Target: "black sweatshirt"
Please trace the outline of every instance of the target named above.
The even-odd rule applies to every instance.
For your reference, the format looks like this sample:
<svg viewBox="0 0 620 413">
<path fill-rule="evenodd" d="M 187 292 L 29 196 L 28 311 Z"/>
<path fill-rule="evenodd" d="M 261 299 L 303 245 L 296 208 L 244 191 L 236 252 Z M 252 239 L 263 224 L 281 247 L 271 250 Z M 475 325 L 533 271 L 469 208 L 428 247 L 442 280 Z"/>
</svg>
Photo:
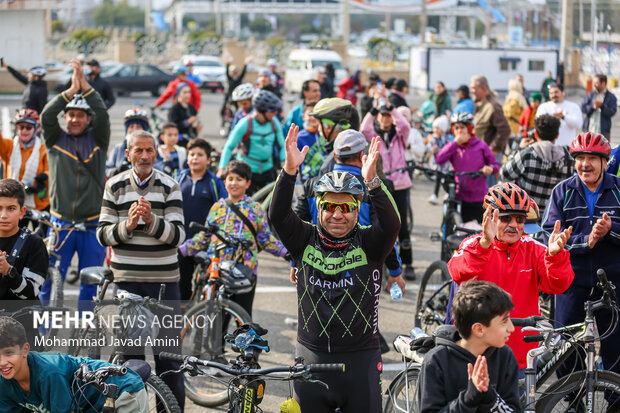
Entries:
<svg viewBox="0 0 620 413">
<path fill-rule="evenodd" d="M 395 241 L 400 227 L 400 222 L 393 200 L 384 185 L 369 191 L 369 198 L 377 213 L 379 223 L 370 227 L 357 226 L 345 238 L 334 239 L 319 227 L 303 221 L 290 208 L 296 177 L 282 171 L 277 180 L 269 213 L 270 221 L 293 258 L 297 272 L 298 312 L 298 342 L 312 351 L 327 352 L 350 352 L 365 349 L 379 348 L 378 329 L 378 304 L 381 291 L 381 280 L 383 264 Z"/>
<path fill-rule="evenodd" d="M 21 73 L 10 66 L 7 66 L 8 71 L 20 82 L 26 86 L 22 96 L 22 107 L 24 108 L 36 110 L 39 115 L 47 103 L 48 97 L 47 82 L 43 80 L 37 80 L 29 82 L 27 77 L 21 74 Z"/>
<path fill-rule="evenodd" d="M 470 352 L 456 344 L 460 337 L 454 326 L 445 326 L 439 331 L 443 332 L 435 339 L 435 347 L 427 353 L 424 359 L 418 381 L 418 400 L 420 408 L 420 413 L 439 412 L 449 413 L 465 412 L 469 413 L 478 412 L 505 413 L 521 411 L 518 388 L 518 365 L 514 355 L 507 345 L 501 348 L 489 347 L 483 354 L 487 360 L 488 371 L 490 383 L 488 392 L 480 393 L 468 378 L 467 363 L 475 365 L 476 357 Z"/>
<path fill-rule="evenodd" d="M 0 309 L 4 309 L 7 311 L 15 311 L 21 307 L 22 300 L 38 300 L 40 289 L 47 276 L 47 271 L 49 263 L 47 251 L 45 245 L 40 237 L 34 234 L 30 234 L 26 240 L 22 248 L 16 261 L 12 264 L 18 273 L 13 279 L 5 275 L 0 275 Z M 22 231 L 18 231 L 16 234 L 10 237 L 0 237 L 0 251 L 6 252 L 8 257 L 16 243 L 17 239 L 20 235 Z M 26 305 L 33 305 L 31 302 Z M 12 258 L 8 258 L 10 263 Z"/>
</svg>

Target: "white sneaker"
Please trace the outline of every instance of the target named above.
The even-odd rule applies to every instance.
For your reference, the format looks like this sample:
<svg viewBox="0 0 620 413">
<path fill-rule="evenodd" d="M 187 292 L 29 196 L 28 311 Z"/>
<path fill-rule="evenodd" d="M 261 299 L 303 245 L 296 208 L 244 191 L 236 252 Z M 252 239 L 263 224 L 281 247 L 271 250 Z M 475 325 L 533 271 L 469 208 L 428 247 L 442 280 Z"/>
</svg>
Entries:
<svg viewBox="0 0 620 413">
<path fill-rule="evenodd" d="M 437 205 L 439 204 L 437 196 L 434 194 L 433 194 L 429 197 L 428 201 L 430 204 Z"/>
</svg>

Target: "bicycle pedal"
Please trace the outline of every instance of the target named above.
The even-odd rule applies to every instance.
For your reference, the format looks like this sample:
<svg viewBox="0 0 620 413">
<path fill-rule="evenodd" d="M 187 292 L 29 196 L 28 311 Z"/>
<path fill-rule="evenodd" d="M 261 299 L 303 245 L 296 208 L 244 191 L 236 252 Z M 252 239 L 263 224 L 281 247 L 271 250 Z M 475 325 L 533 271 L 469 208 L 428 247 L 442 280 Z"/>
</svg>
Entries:
<svg viewBox="0 0 620 413">
<path fill-rule="evenodd" d="M 437 232 L 432 232 L 429 237 L 431 241 L 436 242 L 441 241 L 441 235 Z"/>
</svg>

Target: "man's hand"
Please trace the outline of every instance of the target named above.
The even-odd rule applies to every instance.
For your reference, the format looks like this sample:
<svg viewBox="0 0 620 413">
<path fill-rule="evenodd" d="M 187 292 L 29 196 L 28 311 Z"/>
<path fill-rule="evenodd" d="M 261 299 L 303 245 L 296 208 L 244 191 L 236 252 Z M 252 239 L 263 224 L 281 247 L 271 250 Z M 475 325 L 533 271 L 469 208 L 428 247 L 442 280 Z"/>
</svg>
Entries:
<svg viewBox="0 0 620 413">
<path fill-rule="evenodd" d="M 553 114 L 553 116 L 559 119 L 563 119 L 564 118 L 564 114 L 562 110 L 559 111 Z"/>
<path fill-rule="evenodd" d="M 603 102 L 602 100 L 594 99 L 593 102 L 593 108 L 596 110 L 603 106 Z"/>
<path fill-rule="evenodd" d="M 7 253 L 3 251 L 0 251 L 0 275 L 7 276 L 10 268 L 11 266 L 6 259 Z"/>
<path fill-rule="evenodd" d="M 126 228 L 128 232 L 132 232 L 137 227 L 140 215 L 139 214 L 138 210 L 139 206 L 138 202 L 135 202 L 131 204 L 131 205 L 128 212 L 128 216 L 126 224 Z"/>
<path fill-rule="evenodd" d="M 572 232 L 573 227 L 571 226 L 563 231 L 561 231 L 561 222 L 558 220 L 556 220 L 552 234 L 549 236 L 548 247 L 548 252 L 549 256 L 553 256 L 561 252 L 564 248 Z"/>
<path fill-rule="evenodd" d="M 291 267 L 290 272 L 290 279 L 291 283 L 296 285 L 297 279 L 296 277 L 297 271 L 296 267 Z"/>
<path fill-rule="evenodd" d="M 65 91 L 65 93 L 70 99 L 76 94 L 80 92 L 80 85 L 79 74 L 82 73 L 82 67 L 79 61 L 73 58 L 69 64 L 73 71 L 71 78 L 71 84 L 70 88 Z"/>
<path fill-rule="evenodd" d="M 489 378 L 486 357 L 481 355 L 477 357 L 474 367 L 471 363 L 468 363 L 468 379 L 471 380 L 474 385 L 479 392 L 484 393 L 488 391 L 489 385 Z"/>
<path fill-rule="evenodd" d="M 300 152 L 297 145 L 297 139 L 299 128 L 296 124 L 292 124 L 285 140 L 285 148 L 286 154 L 283 168 L 286 173 L 290 175 L 296 175 L 298 167 L 302 164 L 309 148 L 306 144 Z"/>
<path fill-rule="evenodd" d="M 482 167 L 481 172 L 485 175 L 489 175 L 493 174 L 493 167 L 488 165 L 486 165 Z"/>
<path fill-rule="evenodd" d="M 1 64 L 0 66 L 3 68 L 7 68 L 8 66 L 8 65 L 3 58 L 1 59 L 0 60 Z"/>
<path fill-rule="evenodd" d="M 138 212 L 144 221 L 146 225 L 150 225 L 153 219 L 152 217 L 151 206 L 150 201 L 146 200 L 142 195 L 137 202 L 138 202 Z"/>
<path fill-rule="evenodd" d="M 250 63 L 252 61 L 254 57 L 253 55 L 251 55 L 247 56 L 244 60 L 244 64 L 246 65 Z"/>
<path fill-rule="evenodd" d="M 497 234 L 497 230 L 499 222 L 499 210 L 493 209 L 490 205 L 485 211 L 483 215 L 483 219 L 482 226 L 483 235 L 479 242 L 480 246 L 485 249 L 489 248 L 495 238 Z"/>
<path fill-rule="evenodd" d="M 600 238 L 606 236 L 611 229 L 612 225 L 611 219 L 609 217 L 605 212 L 602 217 L 596 221 L 589 236 L 588 243 L 589 248 L 593 248 Z"/>
<path fill-rule="evenodd" d="M 164 160 L 166 161 L 170 161 L 171 159 L 170 155 L 170 151 L 167 146 L 163 145 L 161 145 L 158 149 L 163 156 Z"/>
<path fill-rule="evenodd" d="M 362 160 L 362 169 L 361 173 L 365 181 L 371 181 L 376 175 L 376 164 L 378 159 L 380 155 L 380 146 L 381 138 L 377 136 L 372 139 L 368 152 L 368 155 L 363 155 Z"/>
<path fill-rule="evenodd" d="M 405 281 L 402 276 L 403 275 L 399 275 L 395 277 L 390 276 L 389 278 L 388 276 L 386 287 L 386 291 L 389 292 L 391 287 L 393 283 L 397 283 L 400 287 L 402 291 L 403 297 L 405 293 L 405 285 L 406 285 Z"/>
<path fill-rule="evenodd" d="M 528 137 L 525 137 L 521 139 L 519 145 L 520 148 L 524 148 L 534 143 L 536 141 Z"/>
</svg>

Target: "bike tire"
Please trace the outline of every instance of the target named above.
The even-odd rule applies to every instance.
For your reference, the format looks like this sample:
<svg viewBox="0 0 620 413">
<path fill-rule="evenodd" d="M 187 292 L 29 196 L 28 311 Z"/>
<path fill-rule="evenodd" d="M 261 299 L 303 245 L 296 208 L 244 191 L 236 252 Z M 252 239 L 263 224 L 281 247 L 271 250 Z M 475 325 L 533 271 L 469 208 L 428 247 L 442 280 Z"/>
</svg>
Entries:
<svg viewBox="0 0 620 413">
<path fill-rule="evenodd" d="M 227 381 L 210 376 L 199 376 L 193 377 L 188 374 L 184 374 L 184 379 L 186 394 L 193 402 L 202 406 L 209 407 L 215 407 L 227 403 L 229 399 L 229 395 Z M 207 320 L 211 319 L 208 314 L 208 302 L 203 301 L 190 308 L 186 313 L 185 318 L 188 322 L 183 329 L 181 335 L 182 354 L 195 356 L 202 359 L 212 357 L 206 354 L 206 347 L 203 345 L 208 338 L 203 334 L 207 331 L 191 325 L 191 321 L 197 320 L 200 315 L 204 316 Z M 225 319 L 226 315 L 230 316 L 228 324 L 225 328 L 224 334 L 233 332 L 238 327 L 244 324 L 251 322 L 251 318 L 247 312 L 238 304 L 228 299 L 222 298 L 219 302 L 222 308 L 222 315 Z M 201 334 L 200 343 L 200 349 L 195 348 L 196 338 L 196 334 Z"/>
<path fill-rule="evenodd" d="M 171 390 L 160 377 L 154 374 L 151 374 L 145 383 L 145 388 L 148 394 L 149 406 L 149 412 L 158 413 L 181 413 L 181 409 L 175 396 Z"/>
<path fill-rule="evenodd" d="M 446 287 L 446 283 L 451 281 L 450 274 L 446 262 L 439 260 L 430 264 L 420 281 L 415 310 L 415 326 L 420 328 L 430 335 L 435 328 L 444 322 L 439 320 L 432 314 L 439 315 L 444 321 L 446 316 L 449 294 L 449 283 Z M 433 295 L 439 288 L 443 289 L 430 301 Z"/>
<path fill-rule="evenodd" d="M 571 408 L 575 408 L 575 411 L 585 411 L 586 404 L 585 403 L 586 394 L 585 387 L 586 371 L 578 371 L 570 374 L 560 379 L 552 384 L 537 401 L 535 409 L 537 413 L 566 412 Z M 615 412 L 620 411 L 620 375 L 609 371 L 597 371 L 594 387 L 595 412 Z M 605 391 L 615 402 L 611 405 L 605 398 Z"/>
<path fill-rule="evenodd" d="M 64 284 L 59 270 L 53 267 L 48 267 L 48 277 L 52 282 L 50 296 L 49 307 L 62 307 L 64 303 Z"/>
<path fill-rule="evenodd" d="M 454 228 L 462 225 L 462 218 L 460 214 L 455 211 L 450 211 L 446 216 L 444 220 L 444 234 L 442 244 L 441 259 L 447 263 L 453 255 L 454 251 L 449 248 L 446 241 L 449 236 L 455 233 Z"/>
<path fill-rule="evenodd" d="M 389 387 L 386 393 L 387 394 L 387 398 L 384 404 L 383 413 L 394 413 L 401 412 L 416 413 L 419 411 L 417 391 L 417 383 L 420 372 L 420 367 L 416 365 L 408 368 L 405 374 L 399 375 Z"/>
</svg>

